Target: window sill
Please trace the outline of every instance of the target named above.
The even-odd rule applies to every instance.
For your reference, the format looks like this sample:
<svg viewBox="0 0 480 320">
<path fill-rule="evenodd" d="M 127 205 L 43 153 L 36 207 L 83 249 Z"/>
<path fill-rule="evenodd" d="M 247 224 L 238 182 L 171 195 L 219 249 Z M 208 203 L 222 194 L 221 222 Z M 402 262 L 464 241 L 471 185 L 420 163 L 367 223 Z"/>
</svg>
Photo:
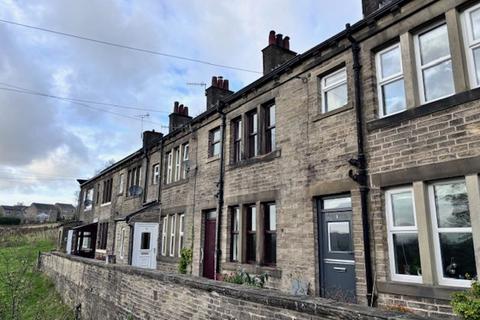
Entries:
<svg viewBox="0 0 480 320">
<path fill-rule="evenodd" d="M 232 163 L 228 165 L 229 169 L 234 169 L 236 168 L 248 166 L 253 164 L 272 161 L 273 160 L 280 157 L 281 155 L 281 149 L 277 149 L 265 155 L 260 155 L 256 157 L 242 160 L 241 161 L 236 163 Z"/>
<path fill-rule="evenodd" d="M 398 126 L 403 122 L 441 111 L 463 104 L 480 99 L 480 88 L 476 88 L 471 90 L 466 91 L 438 100 L 421 105 L 417 107 L 407 109 L 399 113 L 393 114 L 389 116 L 373 120 L 367 122 L 367 131 L 371 132 L 372 131 L 385 128 Z"/>
<path fill-rule="evenodd" d="M 190 180 L 187 178 L 179 180 L 178 181 L 172 182 L 168 184 L 164 184 L 163 187 L 164 190 L 167 189 L 178 186 L 182 185 L 188 182 Z"/>
<path fill-rule="evenodd" d="M 227 271 L 232 272 L 241 269 L 251 274 L 257 274 L 266 273 L 270 277 L 280 279 L 282 276 L 282 271 L 275 266 L 271 266 L 252 264 L 243 263 L 235 262 L 224 262 L 223 265 L 223 271 Z"/>
<path fill-rule="evenodd" d="M 220 156 L 218 155 L 216 156 L 209 156 L 206 161 L 206 163 L 209 163 L 220 160 Z"/>
<path fill-rule="evenodd" d="M 315 116 L 312 120 L 314 122 L 321 120 L 340 113 L 344 112 L 348 110 L 353 109 L 353 106 L 347 104 L 347 105 L 337 109 L 330 111 L 326 113 L 322 113 Z"/>
<path fill-rule="evenodd" d="M 176 263 L 180 260 L 179 259 L 178 257 L 166 256 L 160 255 L 157 257 L 157 261 L 161 262 L 172 263 Z"/>
<path fill-rule="evenodd" d="M 111 205 L 111 202 L 107 202 L 109 203 L 104 203 L 99 206 L 101 207 L 105 207 Z"/>
<path fill-rule="evenodd" d="M 406 283 L 390 281 L 388 282 L 378 282 L 377 285 L 378 292 L 381 293 L 412 296 L 435 299 L 450 300 L 452 293 L 459 291 L 463 291 L 467 288 L 459 287 L 455 287 L 435 285 L 431 285 L 412 283 Z"/>
</svg>

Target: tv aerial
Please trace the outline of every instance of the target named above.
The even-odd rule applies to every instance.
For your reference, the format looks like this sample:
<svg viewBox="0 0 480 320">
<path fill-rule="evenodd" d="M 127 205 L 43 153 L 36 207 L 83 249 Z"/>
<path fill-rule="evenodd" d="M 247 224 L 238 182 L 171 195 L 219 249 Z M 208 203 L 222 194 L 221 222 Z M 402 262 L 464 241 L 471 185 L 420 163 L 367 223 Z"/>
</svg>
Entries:
<svg viewBox="0 0 480 320">
<path fill-rule="evenodd" d="M 148 113 L 144 114 L 136 115 L 134 116 L 137 117 L 141 119 L 141 130 L 140 134 L 142 138 L 143 137 L 144 125 L 144 120 L 145 118 L 149 118 L 150 116 L 150 114 Z"/>
</svg>

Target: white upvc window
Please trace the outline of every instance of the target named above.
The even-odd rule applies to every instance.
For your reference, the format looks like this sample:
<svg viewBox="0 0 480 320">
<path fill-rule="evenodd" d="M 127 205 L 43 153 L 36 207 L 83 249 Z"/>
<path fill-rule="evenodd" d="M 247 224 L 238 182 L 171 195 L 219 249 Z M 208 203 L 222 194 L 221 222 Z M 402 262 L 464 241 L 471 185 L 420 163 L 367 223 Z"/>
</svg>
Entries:
<svg viewBox="0 0 480 320">
<path fill-rule="evenodd" d="M 153 167 L 153 184 L 158 184 L 160 180 L 160 166 L 159 164 L 155 164 Z"/>
<path fill-rule="evenodd" d="M 399 43 L 394 45 L 381 51 L 376 54 L 377 87 L 379 106 L 379 113 L 380 117 L 388 116 L 397 113 L 401 112 L 406 109 L 406 100 L 404 84 L 404 78 L 401 54 L 401 48 Z"/>
<path fill-rule="evenodd" d="M 189 145 L 188 143 L 183 145 L 183 167 L 182 178 L 185 179 L 187 178 L 188 171 L 189 153 Z"/>
<path fill-rule="evenodd" d="M 119 179 L 118 194 L 122 194 L 124 189 L 125 177 L 124 173 L 120 174 Z"/>
<path fill-rule="evenodd" d="M 469 287 L 472 284 L 468 277 L 476 277 L 477 275 L 469 208 L 469 203 L 465 179 L 458 179 L 439 182 L 429 185 L 429 191 L 430 209 L 434 242 L 437 277 L 439 284 L 465 287 Z"/>
<path fill-rule="evenodd" d="M 173 164 L 173 154 L 174 153 L 170 152 L 167 155 L 167 184 L 172 182 L 173 174 L 172 176 Z"/>
<path fill-rule="evenodd" d="M 422 283 L 420 256 L 418 238 L 418 233 L 413 191 L 412 187 L 402 187 L 386 190 L 385 195 L 386 215 L 387 221 L 389 256 L 391 279 L 395 281 Z"/>
<path fill-rule="evenodd" d="M 182 213 L 179 217 L 179 234 L 178 249 L 179 256 L 182 250 L 184 246 L 184 230 L 185 226 L 184 225 L 184 221 L 185 215 L 183 214 Z"/>
<path fill-rule="evenodd" d="M 125 228 L 123 228 L 121 229 L 120 246 L 120 258 L 122 259 L 124 258 L 125 238 L 125 232 L 126 232 Z"/>
<path fill-rule="evenodd" d="M 173 257 L 175 254 L 175 248 L 176 230 L 176 219 L 177 215 L 172 215 L 171 219 L 170 220 L 170 240 L 169 255 Z"/>
<path fill-rule="evenodd" d="M 92 209 L 93 199 L 93 188 L 89 188 L 85 193 L 84 204 L 84 211 L 87 211 Z"/>
<path fill-rule="evenodd" d="M 444 21 L 440 23 L 433 25 L 419 33 L 415 37 L 415 50 L 419 89 L 421 101 L 423 103 L 434 101 L 455 94 L 451 54 L 449 44 L 447 25 Z"/>
<path fill-rule="evenodd" d="M 179 181 L 180 179 L 181 171 L 180 173 L 181 163 L 181 152 L 180 147 L 177 147 L 175 150 L 175 180 L 173 181 Z"/>
<path fill-rule="evenodd" d="M 347 84 L 347 80 L 346 67 L 341 69 L 323 77 L 321 80 L 321 91 L 322 113 L 325 113 L 342 107 L 347 105 L 348 99 Z"/>
<path fill-rule="evenodd" d="M 467 59 L 468 71 L 471 88 L 480 87 L 480 3 L 466 10 L 462 15 L 462 20 L 465 48 Z"/>
<path fill-rule="evenodd" d="M 168 223 L 168 215 L 167 215 L 163 218 L 162 229 L 162 241 L 161 254 L 162 256 L 166 256 L 167 250 L 167 241 Z"/>
</svg>

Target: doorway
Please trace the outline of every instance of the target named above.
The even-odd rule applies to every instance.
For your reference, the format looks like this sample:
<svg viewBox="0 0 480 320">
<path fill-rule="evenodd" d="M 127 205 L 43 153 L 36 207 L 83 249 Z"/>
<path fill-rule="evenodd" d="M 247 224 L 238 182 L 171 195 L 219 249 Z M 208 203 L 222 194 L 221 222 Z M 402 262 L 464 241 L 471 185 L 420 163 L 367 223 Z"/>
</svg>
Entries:
<svg viewBox="0 0 480 320">
<path fill-rule="evenodd" d="M 158 233 L 159 227 L 157 223 L 141 223 L 137 222 L 134 226 L 134 234 L 132 254 L 132 265 L 141 268 L 156 269 L 157 263 L 156 258 L 158 238 Z"/>
<path fill-rule="evenodd" d="M 318 216 L 319 244 L 319 255 L 320 285 L 322 297 L 345 302 L 356 303 L 356 298 L 355 265 L 353 244 L 352 237 L 352 216 L 351 197 L 348 195 L 338 196 L 319 199 L 317 203 L 319 218 Z"/>
<path fill-rule="evenodd" d="M 216 221 L 217 215 L 215 210 L 205 212 L 205 217 L 204 239 L 203 254 L 203 276 L 210 279 L 215 279 L 215 264 L 216 242 Z"/>
</svg>

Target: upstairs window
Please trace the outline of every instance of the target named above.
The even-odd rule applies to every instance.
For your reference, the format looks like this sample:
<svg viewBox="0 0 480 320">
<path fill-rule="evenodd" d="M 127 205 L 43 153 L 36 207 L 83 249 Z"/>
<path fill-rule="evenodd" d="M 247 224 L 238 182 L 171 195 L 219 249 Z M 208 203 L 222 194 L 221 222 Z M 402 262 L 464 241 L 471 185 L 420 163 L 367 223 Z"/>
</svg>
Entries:
<svg viewBox="0 0 480 320">
<path fill-rule="evenodd" d="M 168 184 L 172 182 L 173 174 L 173 153 L 170 151 L 167 155 L 167 170 L 166 183 Z"/>
<path fill-rule="evenodd" d="M 347 78 L 346 69 L 342 67 L 342 69 L 323 77 L 321 80 L 321 93 L 322 109 L 322 113 L 326 113 L 342 107 L 347 105 L 348 100 L 347 83 Z"/>
<path fill-rule="evenodd" d="M 242 122 L 241 117 L 238 118 L 232 121 L 232 128 L 233 158 L 233 162 L 236 163 L 240 162 L 242 158 Z"/>
<path fill-rule="evenodd" d="M 130 196 L 134 196 L 135 194 L 131 192 L 133 191 L 132 188 L 134 186 L 139 186 L 140 184 L 140 175 L 141 167 L 139 166 L 128 170 L 128 181 L 127 185 L 128 195 Z"/>
<path fill-rule="evenodd" d="M 159 183 L 160 179 L 160 165 L 158 164 L 154 164 L 152 168 L 152 183 L 155 185 Z"/>
<path fill-rule="evenodd" d="M 452 61 L 450 52 L 447 26 L 445 22 L 435 25 L 418 34 L 415 36 L 416 58 L 420 96 L 422 103 L 433 101 L 452 95 L 455 91 L 453 78 Z"/>
<path fill-rule="evenodd" d="M 219 127 L 214 129 L 209 132 L 209 157 L 213 157 L 218 156 L 220 155 L 220 151 L 221 135 L 220 129 Z"/>
<path fill-rule="evenodd" d="M 122 194 L 124 189 L 124 184 L 125 174 L 121 173 L 123 174 L 120 174 L 119 179 L 118 194 Z"/>
<path fill-rule="evenodd" d="M 182 178 L 185 179 L 187 178 L 189 167 L 189 145 L 188 143 L 183 145 L 183 165 Z"/>
<path fill-rule="evenodd" d="M 102 204 L 106 204 L 111 202 L 112 192 L 112 187 L 113 179 L 111 178 L 109 179 L 108 179 L 103 182 L 103 191 Z"/>
<path fill-rule="evenodd" d="M 181 163 L 181 151 L 179 147 L 178 147 L 174 150 L 175 156 L 175 177 L 174 181 L 179 181 L 180 179 L 181 171 L 180 173 Z"/>
<path fill-rule="evenodd" d="M 265 107 L 265 153 L 273 152 L 271 151 L 275 150 L 275 147 L 276 136 L 275 125 L 276 120 L 275 115 L 275 104 L 271 104 L 266 106 Z"/>
<path fill-rule="evenodd" d="M 93 188 L 88 188 L 85 193 L 84 204 L 84 211 L 87 211 L 92 209 L 93 199 Z"/>
<path fill-rule="evenodd" d="M 406 109 L 406 105 L 403 69 L 402 65 L 400 44 L 397 44 L 377 53 L 376 58 L 377 80 L 378 84 L 378 95 L 380 116 L 388 116 L 402 111 Z"/>
<path fill-rule="evenodd" d="M 257 157 L 258 153 L 258 120 L 257 111 L 255 110 L 247 114 L 247 154 L 249 158 Z"/>
<path fill-rule="evenodd" d="M 100 183 L 98 183 L 96 189 L 96 197 L 95 202 L 96 200 L 96 204 L 97 206 L 100 202 L 100 185 L 101 187 Z"/>
<path fill-rule="evenodd" d="M 465 11 L 462 16 L 463 28 L 465 47 L 467 57 L 468 69 L 469 74 L 470 84 L 472 88 L 479 87 L 480 85 L 480 3 L 470 8 Z"/>
</svg>

